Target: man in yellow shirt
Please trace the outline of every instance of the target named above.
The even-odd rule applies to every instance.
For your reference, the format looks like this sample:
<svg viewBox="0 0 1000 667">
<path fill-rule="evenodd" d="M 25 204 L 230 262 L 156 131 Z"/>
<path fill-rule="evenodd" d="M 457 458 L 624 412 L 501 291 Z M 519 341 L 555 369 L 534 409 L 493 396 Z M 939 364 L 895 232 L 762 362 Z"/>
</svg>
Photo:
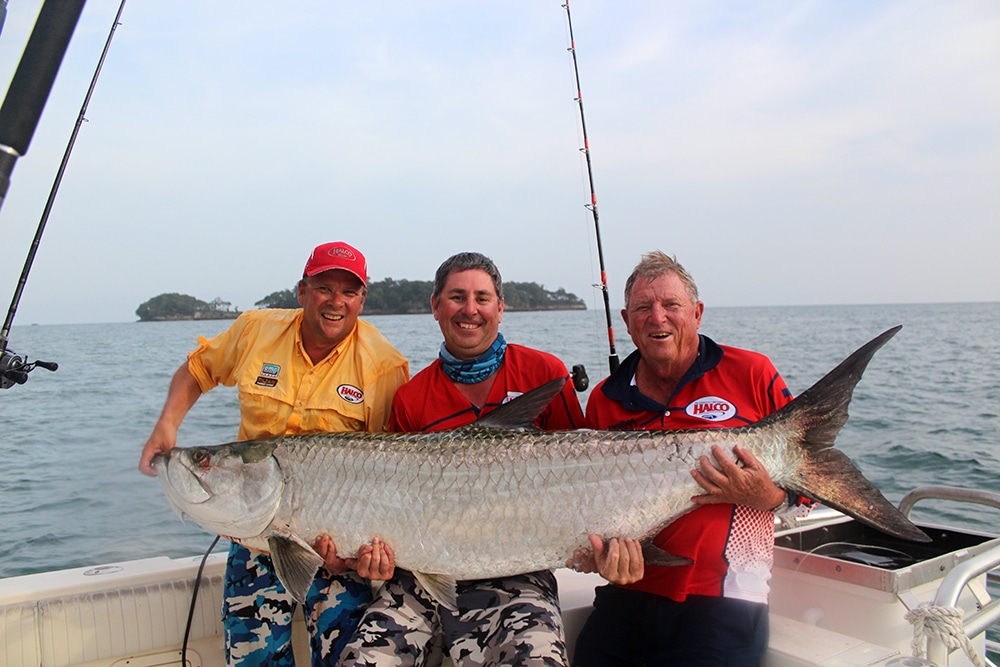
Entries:
<svg viewBox="0 0 1000 667">
<path fill-rule="evenodd" d="M 211 339 L 199 338 L 197 347 L 174 374 L 163 411 L 142 451 L 139 468 L 146 475 L 155 475 L 153 456 L 175 447 L 179 425 L 201 395 L 219 384 L 237 386 L 241 416 L 238 438 L 249 439 L 318 431 L 386 431 L 395 390 L 409 379 L 408 362 L 371 324 L 358 319 L 366 297 L 367 267 L 363 254 L 343 241 L 319 245 L 310 256 L 296 290 L 301 309 L 262 309 L 241 314 L 228 330 Z M 277 579 L 269 556 L 232 544 L 227 565 L 223 614 L 228 664 L 243 667 L 266 665 L 294 667 L 291 645 L 291 622 L 295 602 Z M 304 603 L 314 666 L 333 665 L 371 597 L 369 584 L 361 576 L 386 579 L 393 565 L 377 550 L 375 559 L 361 557 L 356 565 L 358 572 L 349 572 L 335 556 L 328 538 L 316 544 L 331 570 L 341 572 L 327 576 L 321 569 Z"/>
</svg>

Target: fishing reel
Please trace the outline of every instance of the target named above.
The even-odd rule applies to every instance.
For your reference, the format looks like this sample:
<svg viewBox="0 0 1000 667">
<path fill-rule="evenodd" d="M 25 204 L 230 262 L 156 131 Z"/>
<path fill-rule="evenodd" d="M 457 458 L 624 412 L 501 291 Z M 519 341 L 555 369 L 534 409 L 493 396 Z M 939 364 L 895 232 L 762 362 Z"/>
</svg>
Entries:
<svg viewBox="0 0 1000 667">
<path fill-rule="evenodd" d="M 7 349 L 0 356 L 0 389 L 7 389 L 16 384 L 23 384 L 27 381 L 29 373 L 37 367 L 45 368 L 50 371 L 57 371 L 58 363 L 38 360 L 31 362 L 23 359 L 11 350 Z"/>
<path fill-rule="evenodd" d="M 584 392 L 589 386 L 589 378 L 583 364 L 573 365 L 571 374 L 574 387 L 577 392 Z"/>
</svg>

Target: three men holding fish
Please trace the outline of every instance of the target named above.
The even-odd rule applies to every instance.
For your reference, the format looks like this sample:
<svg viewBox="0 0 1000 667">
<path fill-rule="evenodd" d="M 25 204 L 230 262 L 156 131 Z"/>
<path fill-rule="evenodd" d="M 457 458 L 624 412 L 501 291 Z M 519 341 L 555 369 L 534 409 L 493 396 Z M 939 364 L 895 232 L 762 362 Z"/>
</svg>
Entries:
<svg viewBox="0 0 1000 667">
<path fill-rule="evenodd" d="M 174 374 L 163 411 L 142 451 L 139 468 L 146 474 L 154 475 L 153 456 L 175 447 L 179 425 L 201 395 L 219 384 L 238 387 L 241 419 L 238 437 L 243 440 L 317 431 L 384 431 L 389 425 L 392 395 L 409 378 L 408 361 L 370 324 L 358 319 L 366 297 L 367 265 L 363 253 L 343 242 L 320 244 L 310 255 L 296 290 L 301 309 L 263 309 L 243 313 L 228 330 L 211 339 L 199 338 L 198 346 Z M 295 667 L 290 638 L 294 600 L 279 582 L 270 557 L 232 543 L 227 563 L 223 608 L 227 665 Z M 303 605 L 314 665 L 333 665 L 371 597 L 371 586 L 364 578 L 385 578 L 391 571 L 391 560 L 382 559 L 382 550 L 373 562 L 373 546 L 362 546 L 355 563 L 336 560 L 328 537 L 315 545 L 335 574 L 318 573 Z M 352 564 L 358 572 L 345 571 Z"/>
<path fill-rule="evenodd" d="M 358 319 L 365 299 L 366 265 L 362 253 L 342 242 L 316 247 L 297 288 L 302 311 L 253 311 L 243 314 L 228 331 L 200 344 L 174 375 L 164 410 L 143 450 L 139 469 L 152 475 L 152 457 L 175 446 L 179 424 L 201 394 L 219 384 L 239 385 L 242 440 L 309 431 L 379 431 L 389 426 L 398 431 L 442 430 L 470 424 L 485 412 L 552 379 L 568 376 L 565 365 L 552 355 L 507 343 L 499 332 L 504 306 L 501 277 L 492 261 L 476 252 L 451 256 L 437 271 L 431 306 L 445 339 L 438 359 L 408 382 L 407 361 L 370 325 Z M 693 500 L 703 506 L 673 522 L 653 540 L 658 548 L 693 560 L 693 565 L 666 568 L 644 563 L 638 542 L 592 537 L 593 554 L 578 553 L 570 564 L 597 571 L 620 586 L 602 587 L 576 648 L 575 665 L 758 665 L 767 643 L 767 585 L 773 553 L 773 514 L 793 503 L 807 512 L 808 503 L 777 488 L 751 453 L 736 448 L 740 466 L 715 451 L 716 464 L 704 457 L 694 477 L 706 492 Z M 763 355 L 718 345 L 698 333 L 703 309 L 693 280 L 680 265 L 661 253 L 646 254 L 627 281 L 623 317 L 638 350 L 591 393 L 586 419 L 569 383 L 537 420 L 539 428 L 561 430 L 588 426 L 614 430 L 699 428 L 749 425 L 792 400 L 781 376 Z M 362 611 L 362 622 L 343 654 L 343 664 L 436 664 L 445 653 L 457 664 L 566 664 L 566 650 L 554 576 L 548 570 L 492 580 L 459 582 L 456 612 L 441 607 L 412 574 L 398 569 L 365 610 L 370 586 L 354 573 L 316 579 L 305 604 L 314 664 L 333 664 Z M 292 599 L 278 583 L 269 558 L 233 544 L 227 566 L 224 615 L 228 664 L 291 665 L 290 630 Z M 354 566 L 360 575 L 383 580 L 393 573 L 392 550 L 376 540 L 360 549 Z M 344 570 L 328 539 L 316 544 L 329 570 Z"/>
</svg>

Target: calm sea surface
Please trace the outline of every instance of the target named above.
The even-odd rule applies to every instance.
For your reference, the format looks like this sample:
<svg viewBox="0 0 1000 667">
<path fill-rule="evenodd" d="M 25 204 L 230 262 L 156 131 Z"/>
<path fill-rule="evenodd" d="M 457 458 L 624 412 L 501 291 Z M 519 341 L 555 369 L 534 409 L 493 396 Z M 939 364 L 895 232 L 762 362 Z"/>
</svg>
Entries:
<svg viewBox="0 0 1000 667">
<path fill-rule="evenodd" d="M 200 335 L 212 336 L 228 326 L 226 321 L 13 327 L 9 346 L 23 356 L 59 362 L 59 371 L 34 370 L 26 384 L 0 392 L 0 500 L 3 542 L 0 548 L 0 577 L 164 555 L 176 557 L 201 554 L 214 538 L 194 524 L 182 524 L 169 508 L 156 481 L 137 472 L 138 455 L 162 407 L 170 377 Z M 850 418 L 837 443 L 894 504 L 913 487 L 932 484 L 1000 490 L 1000 303 L 814 307 L 708 308 L 701 331 L 719 342 L 759 350 L 771 357 L 795 394 L 803 391 L 859 346 L 892 325 L 903 324 L 905 328 L 877 354 L 856 391 Z M 508 340 L 551 351 L 569 366 L 584 363 L 594 384 L 607 373 L 607 342 L 603 313 L 592 310 L 548 313 L 507 313 L 501 328 Z M 182 425 L 180 445 L 213 444 L 233 440 L 239 424 L 235 390 L 221 387 L 202 397 Z M 430 315 L 368 317 L 409 359 L 414 373 L 435 358 L 441 334 Z M 1000 532 L 1000 513 L 987 508 L 926 500 L 914 509 L 916 519 Z M 622 324 L 616 317 L 615 330 L 622 359 L 633 348 Z"/>
</svg>

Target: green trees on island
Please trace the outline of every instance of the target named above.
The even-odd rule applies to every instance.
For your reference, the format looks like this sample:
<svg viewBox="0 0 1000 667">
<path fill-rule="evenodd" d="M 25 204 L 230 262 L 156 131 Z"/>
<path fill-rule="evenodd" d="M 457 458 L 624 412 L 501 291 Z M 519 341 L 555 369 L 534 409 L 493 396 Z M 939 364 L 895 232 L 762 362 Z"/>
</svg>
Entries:
<svg viewBox="0 0 1000 667">
<path fill-rule="evenodd" d="M 259 308 L 298 308 L 297 292 L 295 288 L 273 292 L 253 304 Z"/>
<path fill-rule="evenodd" d="M 429 281 L 411 281 L 403 279 L 386 278 L 379 282 L 369 282 L 367 295 L 364 308 L 365 314 L 386 314 L 431 313 L 430 298 L 433 291 L 433 283 Z"/>
<path fill-rule="evenodd" d="M 573 293 L 566 292 L 564 288 L 560 288 L 553 292 L 534 282 L 511 282 L 504 284 L 505 308 L 510 311 L 558 310 L 579 309 L 586 309 L 585 303 Z"/>
<path fill-rule="evenodd" d="M 139 306 L 135 312 L 141 321 L 160 321 L 198 319 L 235 319 L 241 312 L 237 309 L 233 309 L 231 302 L 227 302 L 218 297 L 210 302 L 205 302 L 191 296 L 177 293 L 164 293 L 152 298 Z"/>
<path fill-rule="evenodd" d="M 430 297 L 433 291 L 433 282 L 386 278 L 379 282 L 370 282 L 364 309 L 365 314 L 383 314 L 430 313 Z M 518 311 L 586 309 L 585 303 L 574 294 L 566 292 L 562 287 L 553 292 L 534 282 L 505 282 L 503 286 L 506 311 Z"/>
<path fill-rule="evenodd" d="M 386 278 L 378 282 L 370 282 L 364 309 L 365 315 L 430 313 L 430 297 L 433 290 L 433 281 L 412 281 L 404 279 Z M 157 296 L 140 305 L 135 312 L 141 321 L 153 321 L 199 319 L 232 319 L 239 315 L 240 311 L 218 297 L 208 304 L 188 295 L 170 293 Z M 506 311 L 566 310 L 585 310 L 586 306 L 583 300 L 562 288 L 551 292 L 535 282 L 504 282 Z M 255 303 L 258 308 L 298 308 L 297 290 L 294 288 L 273 292 Z"/>
</svg>

